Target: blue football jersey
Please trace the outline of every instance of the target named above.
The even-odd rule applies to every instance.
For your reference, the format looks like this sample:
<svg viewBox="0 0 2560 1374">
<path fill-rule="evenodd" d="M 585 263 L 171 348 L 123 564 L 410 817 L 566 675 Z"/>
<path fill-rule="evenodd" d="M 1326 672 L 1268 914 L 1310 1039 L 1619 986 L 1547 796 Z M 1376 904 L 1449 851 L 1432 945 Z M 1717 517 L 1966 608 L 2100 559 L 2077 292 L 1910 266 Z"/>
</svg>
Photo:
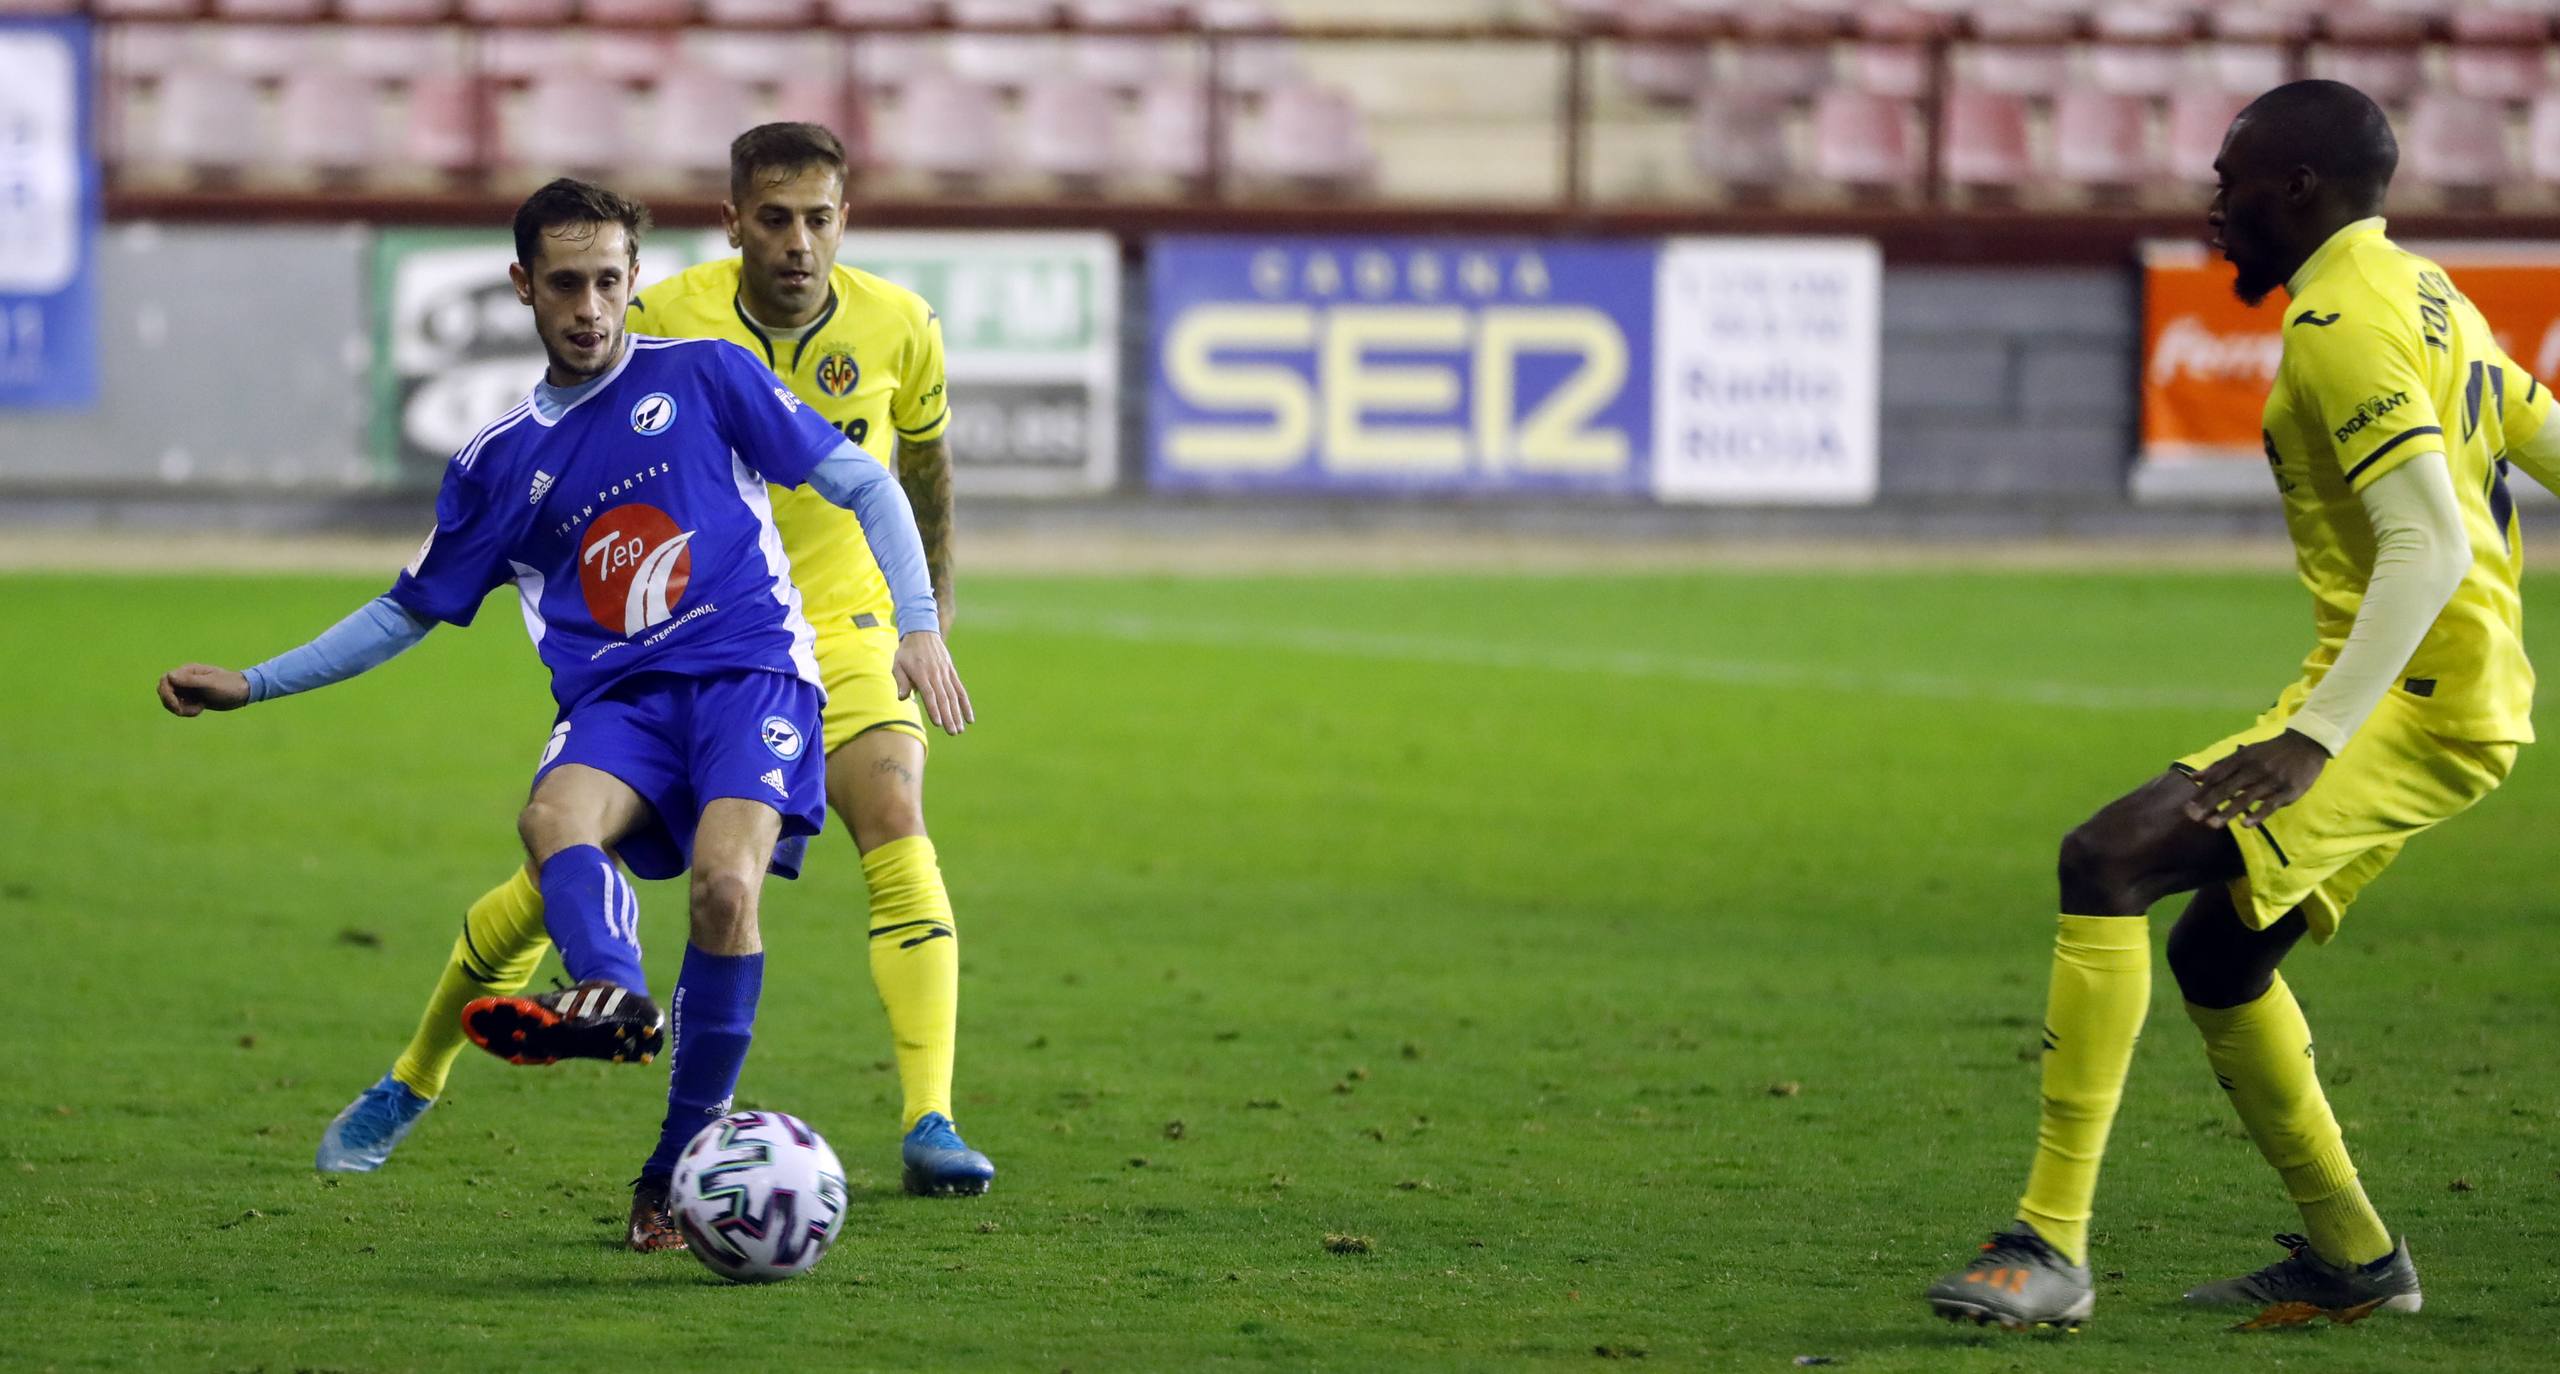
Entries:
<svg viewBox="0 0 2560 1374">
<path fill-rule="evenodd" d="M 646 671 L 703 677 L 744 670 L 772 670 L 819 684 L 813 642 L 773 519 L 765 483 L 795 486 L 846 441 L 750 354 L 728 341 L 663 339 L 632 335 L 622 361 L 560 408 L 542 393 L 529 397 L 476 435 L 451 461 L 438 494 L 436 528 L 389 594 L 417 615 L 466 626 L 489 591 L 512 581 L 562 714 L 616 680 Z"/>
</svg>

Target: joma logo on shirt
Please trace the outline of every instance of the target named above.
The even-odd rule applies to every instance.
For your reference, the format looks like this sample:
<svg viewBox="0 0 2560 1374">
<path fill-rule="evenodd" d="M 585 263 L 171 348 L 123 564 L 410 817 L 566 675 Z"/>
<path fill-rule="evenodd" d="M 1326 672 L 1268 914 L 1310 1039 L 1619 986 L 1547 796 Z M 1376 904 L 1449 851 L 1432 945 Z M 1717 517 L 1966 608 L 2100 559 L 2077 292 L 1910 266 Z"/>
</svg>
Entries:
<svg viewBox="0 0 2560 1374">
<path fill-rule="evenodd" d="M 2369 399 L 2360 405 L 2351 417 L 2334 431 L 2335 441 L 2342 443 L 2405 403 L 2409 396 L 2403 389 L 2386 396 Z"/>
</svg>

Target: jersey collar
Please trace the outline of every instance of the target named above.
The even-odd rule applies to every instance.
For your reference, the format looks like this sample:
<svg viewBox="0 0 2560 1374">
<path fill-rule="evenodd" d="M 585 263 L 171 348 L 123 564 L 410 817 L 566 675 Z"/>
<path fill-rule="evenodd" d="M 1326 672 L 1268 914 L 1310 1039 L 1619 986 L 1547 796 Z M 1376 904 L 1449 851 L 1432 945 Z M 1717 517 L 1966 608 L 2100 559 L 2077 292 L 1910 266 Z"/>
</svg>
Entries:
<svg viewBox="0 0 2560 1374">
<path fill-rule="evenodd" d="M 810 342 L 824 332 L 841 303 L 831 280 L 825 307 L 809 324 L 795 333 L 796 343 L 790 371 L 796 372 Z M 745 310 L 742 294 L 733 294 L 733 310 L 740 322 L 758 341 L 762 347 L 770 367 L 779 372 L 783 370 L 774 350 L 774 338 L 767 328 Z"/>
<path fill-rule="evenodd" d="M 611 383 L 627 367 L 634 352 L 637 336 L 625 330 L 622 355 L 611 368 L 596 377 L 568 388 L 553 387 L 546 379 L 538 380 L 530 399 L 533 417 L 546 428 L 555 425 L 567 412 Z"/>
<path fill-rule="evenodd" d="M 2353 243 L 2382 236 L 2386 228 L 2386 219 L 2381 216 L 2372 216 L 2348 223 L 2336 231 L 2314 252 L 2287 282 L 2288 297 L 2297 297 L 2308 288 L 2333 257 Z"/>
</svg>

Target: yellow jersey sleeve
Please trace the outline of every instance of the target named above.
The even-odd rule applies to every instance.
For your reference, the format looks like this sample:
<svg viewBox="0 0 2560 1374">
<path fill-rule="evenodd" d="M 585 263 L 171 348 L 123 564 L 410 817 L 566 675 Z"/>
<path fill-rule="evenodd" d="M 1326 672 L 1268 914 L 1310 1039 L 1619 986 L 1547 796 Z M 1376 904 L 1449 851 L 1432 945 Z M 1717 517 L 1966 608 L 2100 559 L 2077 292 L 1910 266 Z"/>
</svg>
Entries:
<svg viewBox="0 0 2560 1374">
<path fill-rule="evenodd" d="M 902 361 L 900 382 L 892 414 L 899 438 L 905 442 L 926 442 L 938 438 L 947 430 L 950 419 L 943 336 L 938 313 L 926 308 L 915 339 Z"/>
<path fill-rule="evenodd" d="M 2496 381 L 2498 408 L 2503 435 L 2510 450 L 2531 444 L 2541 432 L 2552 410 L 2551 394 L 2525 368 L 2510 361 L 2500 368 Z"/>
<path fill-rule="evenodd" d="M 2306 306 L 2302 300 L 2286 329 L 2285 360 L 2303 412 L 2328 433 L 2333 456 L 2354 493 L 2413 457 L 2447 448 L 2421 350 L 2428 347 L 2413 322 L 2375 298 L 2351 299 L 2333 306 Z"/>
</svg>

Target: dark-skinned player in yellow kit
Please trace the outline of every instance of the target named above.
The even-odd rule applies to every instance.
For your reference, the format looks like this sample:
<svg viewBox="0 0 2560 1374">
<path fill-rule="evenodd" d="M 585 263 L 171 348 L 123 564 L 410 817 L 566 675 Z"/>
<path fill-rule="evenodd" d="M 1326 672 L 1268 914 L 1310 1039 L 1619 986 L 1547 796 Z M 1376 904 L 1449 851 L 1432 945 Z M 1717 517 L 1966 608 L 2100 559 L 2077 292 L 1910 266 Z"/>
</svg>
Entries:
<svg viewBox="0 0 2560 1374">
<path fill-rule="evenodd" d="M 631 308 L 630 328 L 654 336 L 732 339 L 763 360 L 800 400 L 873 454 L 889 455 L 888 434 L 896 434 L 895 468 L 915 513 L 946 630 L 952 617 L 949 410 L 939 318 L 915 292 L 835 261 L 846 220 L 844 150 L 834 135 L 817 124 L 766 124 L 735 140 L 726 228 L 740 255 L 704 263 L 640 291 Z M 827 800 L 855 838 L 869 892 L 870 967 L 888 1019 L 905 1102 L 901 1163 L 906 1189 L 926 1197 L 985 1193 L 995 1167 L 960 1138 L 950 1116 L 957 1019 L 957 927 L 921 807 L 926 723 L 893 666 L 901 631 L 859 528 L 789 489 L 772 488 L 773 513 L 812 627 L 827 699 L 823 718 Z M 540 893 L 520 870 L 474 903 L 411 1043 L 386 1077 L 333 1120 L 320 1149 L 321 1168 L 346 1171 L 378 1169 L 439 1093 L 465 1035 L 466 1009 L 514 999 L 547 949 Z M 637 1249 L 677 1248 L 682 1238 L 644 1198 L 635 1203 L 630 1243 Z"/>
<path fill-rule="evenodd" d="M 1941 1316 L 2014 1328 L 2077 1325 L 2095 1305 L 2086 1249 L 2098 1168 L 2150 997 L 2149 907 L 2166 896 L 2193 893 L 2167 940 L 2167 960 L 2221 1087 L 2300 1214 L 2301 1231 L 2278 1236 L 2286 1256 L 2256 1272 L 2189 1290 L 2193 1304 L 2260 1306 L 2268 1323 L 2419 1310 L 2422 1293 L 2406 1240 L 2393 1237 L 2368 1200 L 2316 1075 L 2309 1027 L 2277 967 L 2303 936 L 2331 940 L 2349 906 L 2415 836 L 2463 812 L 2500 785 L 2528 741 L 2534 674 L 2522 645 L 2519 532 L 2506 478 L 2512 464 L 2550 474 L 2559 436 L 2547 391 L 2502 351 L 2480 313 L 2437 265 L 2391 243 L 2379 212 L 2399 154 L 2386 115 L 2359 91 L 2332 81 L 2299 81 L 2264 94 L 2234 118 L 2214 167 L 2220 183 L 2208 220 L 2248 303 L 2285 289 L 2282 361 L 2263 414 L 2265 451 L 2313 610 L 2314 643 L 2300 677 L 2253 726 L 2184 758 L 2069 833 L 2059 851 L 2060 919 L 2045 1025 L 2040 1134 L 2016 1220 L 1925 1295 Z"/>
</svg>

